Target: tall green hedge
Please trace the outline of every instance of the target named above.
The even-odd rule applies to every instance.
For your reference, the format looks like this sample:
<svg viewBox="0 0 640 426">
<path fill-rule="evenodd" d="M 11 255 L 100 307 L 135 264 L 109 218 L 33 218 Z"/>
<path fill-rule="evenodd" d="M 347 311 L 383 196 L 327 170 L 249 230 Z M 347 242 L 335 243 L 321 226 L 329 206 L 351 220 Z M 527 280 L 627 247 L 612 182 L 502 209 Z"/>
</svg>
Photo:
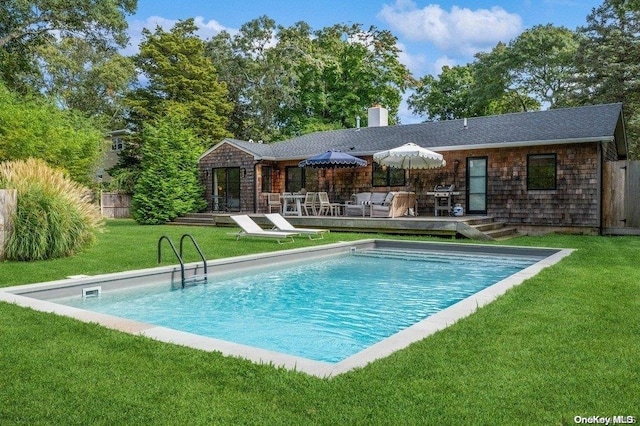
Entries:
<svg viewBox="0 0 640 426">
<path fill-rule="evenodd" d="M 17 211 L 12 219 L 13 229 L 5 245 L 5 255 L 7 259 L 24 261 L 48 259 L 69 256 L 81 250 L 94 242 L 96 232 L 101 230 L 103 223 L 98 205 L 92 201 L 92 194 L 90 190 L 66 177 L 61 171 L 53 169 L 42 160 L 29 159 L 0 163 L 0 186 L 17 190 Z"/>
<path fill-rule="evenodd" d="M 180 114 L 172 113 L 145 126 L 142 135 L 143 144 L 142 151 L 141 173 L 136 185 L 131 207 L 132 216 L 139 224 L 163 224 L 187 213 L 199 211 L 206 207 L 203 195 L 204 189 L 199 181 L 197 163 L 202 147 L 191 129 L 187 127 Z"/>
</svg>

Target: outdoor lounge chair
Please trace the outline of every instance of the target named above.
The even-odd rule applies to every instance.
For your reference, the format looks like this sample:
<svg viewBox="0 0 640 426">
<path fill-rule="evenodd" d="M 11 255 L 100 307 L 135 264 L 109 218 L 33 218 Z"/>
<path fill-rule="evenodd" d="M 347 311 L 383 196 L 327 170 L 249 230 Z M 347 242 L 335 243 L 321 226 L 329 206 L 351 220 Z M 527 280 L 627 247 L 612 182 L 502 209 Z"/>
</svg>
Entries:
<svg viewBox="0 0 640 426">
<path fill-rule="evenodd" d="M 301 234 L 308 235 L 309 239 L 320 239 L 324 238 L 324 233 L 328 232 L 330 231 L 326 229 L 304 228 L 297 228 L 292 225 L 283 217 L 279 214 L 276 213 L 272 214 L 265 214 L 266 218 L 273 223 L 274 227 L 279 231 L 288 232 L 295 232 Z M 313 238 L 314 235 L 317 238 Z"/>
<path fill-rule="evenodd" d="M 290 232 L 280 231 L 264 230 L 247 215 L 234 215 L 230 217 L 243 229 L 236 234 L 236 240 L 238 240 L 242 237 L 248 236 L 253 237 L 260 237 L 273 238 L 277 239 L 278 243 L 282 243 L 282 240 L 294 242 L 293 236 L 299 236 L 301 232 Z"/>
</svg>

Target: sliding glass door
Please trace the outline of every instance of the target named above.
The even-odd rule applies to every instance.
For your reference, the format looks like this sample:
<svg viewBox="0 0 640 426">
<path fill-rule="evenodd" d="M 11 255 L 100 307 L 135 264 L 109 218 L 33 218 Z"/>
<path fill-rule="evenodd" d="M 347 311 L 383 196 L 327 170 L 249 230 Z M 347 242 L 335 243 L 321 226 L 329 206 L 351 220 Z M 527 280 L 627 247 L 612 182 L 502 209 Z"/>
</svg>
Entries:
<svg viewBox="0 0 640 426">
<path fill-rule="evenodd" d="M 214 168 L 212 175 L 212 192 L 213 198 L 212 202 L 214 211 L 225 211 L 236 212 L 240 211 L 240 168 Z"/>
</svg>

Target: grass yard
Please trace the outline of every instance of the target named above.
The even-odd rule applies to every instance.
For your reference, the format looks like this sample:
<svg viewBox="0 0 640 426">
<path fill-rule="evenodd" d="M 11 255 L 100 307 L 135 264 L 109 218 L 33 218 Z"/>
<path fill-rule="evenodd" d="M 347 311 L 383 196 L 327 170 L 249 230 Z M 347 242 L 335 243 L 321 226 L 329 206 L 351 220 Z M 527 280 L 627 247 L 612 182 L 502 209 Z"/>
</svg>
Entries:
<svg viewBox="0 0 640 426">
<path fill-rule="evenodd" d="M 547 269 L 455 325 L 369 366 L 331 379 L 320 379 L 301 374 L 137 337 L 69 319 L 0 303 L 0 424 L 327 424 L 461 424 L 572 425 L 576 416 L 589 417 L 640 416 L 640 237 L 551 236 L 514 238 L 504 244 L 572 248 L 577 251 L 557 265 Z M 28 263 L 0 262 L 0 287 L 56 279 L 73 274 L 95 274 L 155 266 L 157 239 L 166 233 L 176 241 L 184 233 L 192 233 L 209 259 L 380 236 L 369 234 L 331 233 L 325 240 L 313 241 L 298 237 L 294 243 L 279 245 L 271 240 L 244 239 L 237 242 L 229 233 L 235 229 L 162 226 L 137 226 L 130 221 L 110 221 L 94 247 L 70 259 Z M 175 263 L 166 250 L 166 263 Z"/>
</svg>

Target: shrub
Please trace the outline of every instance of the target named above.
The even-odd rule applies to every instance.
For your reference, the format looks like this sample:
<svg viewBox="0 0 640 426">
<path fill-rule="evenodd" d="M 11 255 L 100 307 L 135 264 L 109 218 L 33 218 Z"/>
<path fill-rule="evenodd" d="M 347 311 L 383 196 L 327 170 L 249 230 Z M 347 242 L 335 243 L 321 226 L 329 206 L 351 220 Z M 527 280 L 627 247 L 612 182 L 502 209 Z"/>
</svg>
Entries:
<svg viewBox="0 0 640 426">
<path fill-rule="evenodd" d="M 101 156 L 101 148 L 105 142 L 104 136 L 92 120 L 83 117 L 78 113 L 68 110 L 62 110 L 57 106 L 42 100 L 19 96 L 10 92 L 0 82 L 0 162 L 4 161 L 25 160 L 29 158 L 40 158 L 54 167 L 65 170 L 73 179 L 84 184 L 90 184 L 95 167 Z"/>
<path fill-rule="evenodd" d="M 98 205 L 91 201 L 92 195 L 89 189 L 67 178 L 61 171 L 53 169 L 42 160 L 28 159 L 24 161 L 15 161 L 0 163 L 0 187 L 16 189 L 18 196 L 16 213 L 13 219 L 13 230 L 5 245 L 5 254 L 8 259 L 28 261 L 70 256 L 94 242 L 96 233 L 102 229 L 103 222 Z"/>
<path fill-rule="evenodd" d="M 131 206 L 133 218 L 140 224 L 162 224 L 184 214 L 199 211 L 207 206 L 203 198 L 204 189 L 198 179 L 197 161 L 201 149 L 193 131 L 187 127 L 181 115 L 177 113 L 168 113 L 166 116 L 144 126 L 142 137 L 143 142 L 142 153 L 141 172 L 136 184 Z"/>
</svg>

